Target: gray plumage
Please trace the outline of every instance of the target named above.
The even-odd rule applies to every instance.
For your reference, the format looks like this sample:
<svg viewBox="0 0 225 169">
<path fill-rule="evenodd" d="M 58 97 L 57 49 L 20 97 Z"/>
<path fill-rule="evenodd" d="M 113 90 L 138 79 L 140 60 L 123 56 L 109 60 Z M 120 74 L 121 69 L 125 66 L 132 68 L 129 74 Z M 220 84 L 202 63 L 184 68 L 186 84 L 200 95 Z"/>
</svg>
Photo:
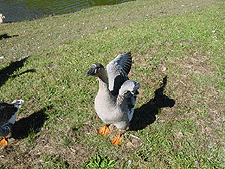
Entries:
<svg viewBox="0 0 225 169">
<path fill-rule="evenodd" d="M 5 103 L 0 103 L 0 136 L 4 136 L 4 137 L 8 135 L 11 131 L 11 129 L 13 125 L 15 122 L 17 114 L 18 111 L 21 106 L 21 104 L 25 101 L 21 100 L 14 100 L 11 104 Z"/>
<path fill-rule="evenodd" d="M 135 105 L 138 92 L 138 88 L 140 87 L 140 83 L 128 79 L 128 74 L 131 68 L 132 60 L 131 53 L 130 52 L 119 55 L 106 66 L 106 71 L 100 63 L 93 64 L 90 69 L 86 74 L 86 76 L 92 75 L 99 78 L 99 89 L 97 95 L 95 99 L 95 108 L 96 112 L 103 122 L 107 124 L 111 124 L 115 125 L 118 129 L 122 130 L 126 128 L 131 120 L 133 115 Z M 106 77 L 108 72 L 108 78 Z M 106 72 L 107 69 L 107 74 Z"/>
</svg>

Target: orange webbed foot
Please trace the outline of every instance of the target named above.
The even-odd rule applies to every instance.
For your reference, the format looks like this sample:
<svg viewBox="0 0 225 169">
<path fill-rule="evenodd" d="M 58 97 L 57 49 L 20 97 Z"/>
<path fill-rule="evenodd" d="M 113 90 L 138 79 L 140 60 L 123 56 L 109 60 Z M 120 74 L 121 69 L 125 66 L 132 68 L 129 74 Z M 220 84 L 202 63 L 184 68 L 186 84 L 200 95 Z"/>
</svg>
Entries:
<svg viewBox="0 0 225 169">
<path fill-rule="evenodd" d="M 8 143 L 5 138 L 4 136 L 3 138 L 0 142 L 0 145 L 3 146 L 7 146 L 8 144 Z"/>
<path fill-rule="evenodd" d="M 121 141 L 120 137 L 121 133 L 121 130 L 119 130 L 119 135 L 113 139 L 111 141 L 112 144 L 115 145 L 121 145 Z"/>
<path fill-rule="evenodd" d="M 110 133 L 110 131 L 106 123 L 105 126 L 103 128 L 98 131 L 98 133 L 102 135 L 103 136 L 104 136 L 108 133 Z"/>
</svg>

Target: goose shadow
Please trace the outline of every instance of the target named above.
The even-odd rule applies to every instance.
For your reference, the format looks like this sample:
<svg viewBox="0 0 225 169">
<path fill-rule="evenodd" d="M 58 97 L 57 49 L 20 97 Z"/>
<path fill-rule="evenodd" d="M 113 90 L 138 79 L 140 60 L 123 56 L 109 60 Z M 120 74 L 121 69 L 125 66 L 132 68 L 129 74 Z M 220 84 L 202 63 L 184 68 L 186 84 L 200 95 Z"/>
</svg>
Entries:
<svg viewBox="0 0 225 169">
<path fill-rule="evenodd" d="M 6 39 L 19 36 L 20 35 L 16 35 L 10 36 L 7 34 L 4 34 L 0 35 L 0 40 L 5 39 Z"/>
<path fill-rule="evenodd" d="M 21 75 L 25 73 L 31 72 L 35 72 L 35 69 L 30 69 L 23 72 L 18 75 L 11 76 L 12 73 L 13 75 L 13 72 L 20 68 L 24 66 L 25 61 L 29 58 L 29 57 L 29 56 L 22 59 L 19 61 L 11 62 L 9 66 L 6 67 L 1 69 L 0 72 L 0 87 L 5 84 L 6 81 L 11 77 L 15 78 L 16 77 Z"/>
<path fill-rule="evenodd" d="M 50 109 L 52 109 L 53 108 L 49 106 L 49 107 L 44 108 L 32 114 L 28 117 L 23 118 L 15 122 L 15 123 L 12 128 L 11 137 L 15 139 L 20 139 L 28 137 L 29 133 L 32 131 L 36 132 L 34 133 L 39 133 L 44 124 L 44 122 L 48 119 L 48 115 L 45 112 Z"/>
<path fill-rule="evenodd" d="M 155 90 L 155 95 L 153 99 L 152 99 L 147 103 L 143 105 L 139 108 L 135 109 L 134 112 L 133 117 L 130 123 L 129 130 L 134 131 L 141 130 L 148 126 L 148 125 L 153 123 L 156 119 L 156 115 L 160 112 L 161 108 L 168 107 L 173 107 L 175 103 L 175 100 L 171 99 L 163 93 L 167 83 L 167 77 L 166 75 L 163 79 L 163 83 L 161 87 L 160 88 Z"/>
</svg>

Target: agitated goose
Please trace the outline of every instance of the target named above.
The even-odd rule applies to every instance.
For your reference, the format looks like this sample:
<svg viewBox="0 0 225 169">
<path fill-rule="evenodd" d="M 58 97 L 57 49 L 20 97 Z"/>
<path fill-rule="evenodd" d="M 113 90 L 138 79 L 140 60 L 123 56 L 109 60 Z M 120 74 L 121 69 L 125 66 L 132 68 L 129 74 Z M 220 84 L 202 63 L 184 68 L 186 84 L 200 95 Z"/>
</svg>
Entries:
<svg viewBox="0 0 225 169">
<path fill-rule="evenodd" d="M 127 51 L 127 53 L 119 55 L 106 66 L 106 71 L 102 64 L 98 63 L 93 64 L 90 69 L 85 75 L 90 76 L 98 77 L 99 81 L 99 89 L 97 95 L 95 99 L 95 110 L 99 117 L 106 125 L 101 129 L 98 132 L 103 136 L 110 132 L 108 126 L 111 124 L 115 125 L 119 130 L 119 135 L 111 141 L 113 145 L 121 145 L 120 135 L 122 130 L 126 129 L 133 116 L 137 96 L 140 85 L 139 83 L 128 79 L 128 74 L 131 68 L 132 60 L 131 53 Z M 108 72 L 108 77 L 106 76 Z"/>
</svg>

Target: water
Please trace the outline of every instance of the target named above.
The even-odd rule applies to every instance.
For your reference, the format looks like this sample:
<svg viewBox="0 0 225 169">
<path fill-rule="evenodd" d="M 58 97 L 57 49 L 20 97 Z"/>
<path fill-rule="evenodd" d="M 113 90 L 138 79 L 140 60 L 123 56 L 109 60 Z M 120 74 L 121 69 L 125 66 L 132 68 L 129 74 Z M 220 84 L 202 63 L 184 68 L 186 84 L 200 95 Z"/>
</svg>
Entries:
<svg viewBox="0 0 225 169">
<path fill-rule="evenodd" d="M 54 14 L 57 15 L 75 12 L 83 8 L 87 8 L 93 6 L 105 5 L 109 5 L 116 4 L 128 1 L 130 0 L 0 0 L 0 13 L 1 13 L 6 17 L 3 22 L 14 22 L 31 19 L 38 18 Z"/>
</svg>

